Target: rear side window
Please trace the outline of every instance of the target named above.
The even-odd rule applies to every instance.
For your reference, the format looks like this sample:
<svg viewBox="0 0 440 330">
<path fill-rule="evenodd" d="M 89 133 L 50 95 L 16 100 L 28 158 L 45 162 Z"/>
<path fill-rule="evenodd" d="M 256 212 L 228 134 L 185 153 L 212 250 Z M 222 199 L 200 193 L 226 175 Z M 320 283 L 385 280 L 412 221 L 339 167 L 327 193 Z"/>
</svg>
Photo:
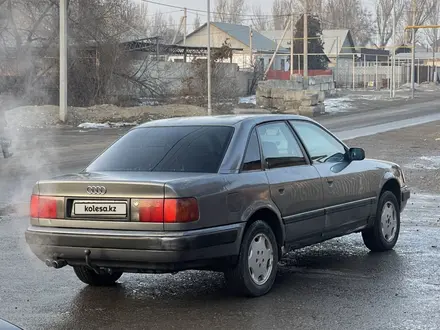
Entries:
<svg viewBox="0 0 440 330">
<path fill-rule="evenodd" d="M 268 168 L 272 169 L 275 168 L 297 166 L 306 165 L 307 163 L 306 159 L 299 145 L 290 129 L 285 122 L 275 122 L 261 125 L 257 128 L 259 139 L 261 143 L 264 158 L 267 164 Z"/>
<path fill-rule="evenodd" d="M 249 142 L 246 151 L 243 164 L 243 171 L 255 171 L 262 170 L 261 156 L 260 152 L 260 148 L 256 132 L 254 129 L 251 134 Z"/>
<path fill-rule="evenodd" d="M 138 128 L 128 133 L 103 152 L 86 170 L 90 172 L 115 171 L 137 171 L 160 172 L 180 172 L 217 173 L 233 133 L 233 128 L 226 126 L 182 126 L 180 127 L 150 127 Z"/>
</svg>

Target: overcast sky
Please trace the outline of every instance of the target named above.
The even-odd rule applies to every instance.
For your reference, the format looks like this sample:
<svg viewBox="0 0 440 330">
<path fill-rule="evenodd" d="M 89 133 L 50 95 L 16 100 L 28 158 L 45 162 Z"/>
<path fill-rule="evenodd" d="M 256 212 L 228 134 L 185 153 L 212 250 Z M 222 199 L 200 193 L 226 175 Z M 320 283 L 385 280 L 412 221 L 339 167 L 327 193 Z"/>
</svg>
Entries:
<svg viewBox="0 0 440 330">
<path fill-rule="evenodd" d="M 207 0 L 153 0 L 155 2 L 182 7 L 206 11 L 207 7 Z M 269 14 L 271 14 L 271 10 L 273 1 L 271 0 L 247 0 L 247 4 L 251 9 L 254 4 L 260 4 L 263 10 Z M 159 10 L 164 13 L 178 10 L 167 7 L 148 3 L 149 12 L 153 13 Z M 365 6 L 372 10 L 375 2 L 375 0 L 362 0 Z M 189 12 L 188 17 L 188 24 L 192 24 L 192 23 L 196 14 Z M 173 12 L 172 14 L 175 19 L 179 19 L 182 14 L 178 12 Z M 214 11 L 215 5 L 216 0 L 211 0 L 211 11 Z M 202 23 L 206 21 L 206 15 L 200 14 L 201 19 Z M 143 0 L 132 0 L 136 2 L 140 2 Z"/>
</svg>

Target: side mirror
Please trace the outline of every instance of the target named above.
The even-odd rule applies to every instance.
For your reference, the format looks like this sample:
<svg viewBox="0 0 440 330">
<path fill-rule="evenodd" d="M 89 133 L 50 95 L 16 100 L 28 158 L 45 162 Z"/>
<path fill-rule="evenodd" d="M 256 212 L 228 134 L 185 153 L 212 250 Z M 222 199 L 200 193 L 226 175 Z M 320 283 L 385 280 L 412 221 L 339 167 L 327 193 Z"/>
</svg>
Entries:
<svg viewBox="0 0 440 330">
<path fill-rule="evenodd" d="M 365 159 L 365 153 L 364 149 L 360 148 L 350 148 L 349 151 L 349 159 L 352 161 L 360 161 Z"/>
</svg>

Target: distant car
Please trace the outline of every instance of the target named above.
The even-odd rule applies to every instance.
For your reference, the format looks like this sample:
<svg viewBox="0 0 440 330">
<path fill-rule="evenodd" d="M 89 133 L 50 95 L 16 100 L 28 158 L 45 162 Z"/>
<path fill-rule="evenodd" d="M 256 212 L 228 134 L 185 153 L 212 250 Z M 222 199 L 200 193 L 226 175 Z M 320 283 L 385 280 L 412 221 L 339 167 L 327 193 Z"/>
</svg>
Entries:
<svg viewBox="0 0 440 330">
<path fill-rule="evenodd" d="M 158 273 L 197 269 L 223 272 L 232 287 L 249 296 L 261 296 L 270 290 L 276 277 L 278 260 L 288 251 L 360 231 L 367 247 L 373 251 L 391 250 L 399 239 L 400 215 L 411 195 L 401 168 L 393 163 L 366 159 L 363 149 L 348 147 L 321 125 L 306 117 L 286 115 L 247 115 L 179 118 L 153 121 L 132 129 L 103 152 L 82 172 L 38 182 L 33 189 L 30 212 L 31 224 L 26 233 L 26 239 L 33 252 L 49 266 L 60 268 L 70 264 L 80 280 L 90 285 L 113 285 L 124 272 Z"/>
</svg>

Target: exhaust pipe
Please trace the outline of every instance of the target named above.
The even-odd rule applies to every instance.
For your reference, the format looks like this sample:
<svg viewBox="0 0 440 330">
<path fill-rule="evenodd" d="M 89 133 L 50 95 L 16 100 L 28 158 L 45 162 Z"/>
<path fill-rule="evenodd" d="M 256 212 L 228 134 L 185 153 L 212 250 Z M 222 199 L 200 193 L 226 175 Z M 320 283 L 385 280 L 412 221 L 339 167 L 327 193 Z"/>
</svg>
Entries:
<svg viewBox="0 0 440 330">
<path fill-rule="evenodd" d="M 64 260 L 54 260 L 52 263 L 52 264 L 55 269 L 59 269 L 65 267 L 67 264 L 68 263 Z"/>
<path fill-rule="evenodd" d="M 56 269 L 59 269 L 65 267 L 67 264 L 66 260 L 60 259 L 62 260 L 53 260 L 47 259 L 45 262 L 48 267 L 52 267 Z"/>
</svg>

